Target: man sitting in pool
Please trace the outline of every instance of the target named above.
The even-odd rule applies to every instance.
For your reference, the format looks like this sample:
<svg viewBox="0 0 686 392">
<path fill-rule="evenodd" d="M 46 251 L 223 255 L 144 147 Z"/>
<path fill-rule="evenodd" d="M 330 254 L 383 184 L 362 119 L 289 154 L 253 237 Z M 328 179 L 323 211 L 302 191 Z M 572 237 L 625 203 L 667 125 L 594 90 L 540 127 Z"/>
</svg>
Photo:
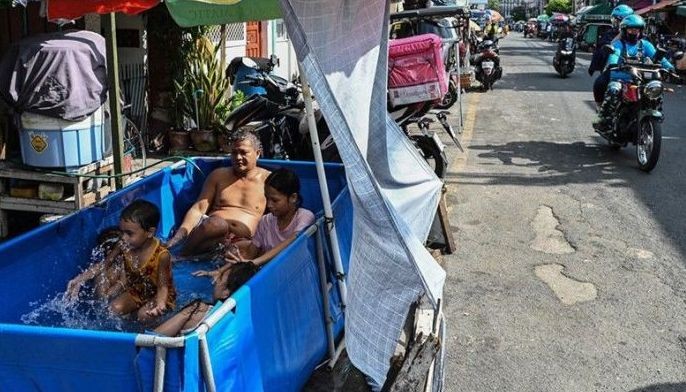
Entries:
<svg viewBox="0 0 686 392">
<path fill-rule="evenodd" d="M 264 192 L 264 182 L 270 172 L 255 165 L 261 152 L 261 145 L 255 133 L 239 129 L 232 137 L 231 166 L 216 169 L 210 173 L 197 200 L 187 212 L 181 225 L 166 246 L 171 247 L 185 239 L 180 255 L 196 255 L 213 250 L 217 244 L 228 238 L 251 239 L 264 212 L 266 204 Z"/>
</svg>

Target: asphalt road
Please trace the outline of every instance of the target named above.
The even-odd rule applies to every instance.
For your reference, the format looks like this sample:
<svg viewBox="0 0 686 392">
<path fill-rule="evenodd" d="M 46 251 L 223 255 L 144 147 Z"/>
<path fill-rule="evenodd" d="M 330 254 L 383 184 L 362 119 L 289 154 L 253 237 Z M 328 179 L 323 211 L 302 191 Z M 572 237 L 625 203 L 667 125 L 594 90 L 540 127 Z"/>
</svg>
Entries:
<svg viewBox="0 0 686 392">
<path fill-rule="evenodd" d="M 466 95 L 464 143 L 468 146 L 465 155 L 450 149 L 453 160 L 447 180 L 451 222 L 459 250 L 445 259 L 447 274 L 444 309 L 449 325 L 446 361 L 446 391 L 686 391 L 686 212 L 683 207 L 686 193 L 686 177 L 683 173 L 686 149 L 686 88 L 675 87 L 676 93 L 666 96 L 663 149 L 657 168 L 650 175 L 637 170 L 633 146 L 615 153 L 591 130 L 594 108 L 591 90 L 592 80 L 586 72 L 591 55 L 580 53 L 576 71 L 564 81 L 552 70 L 553 44 L 536 39 L 525 39 L 515 32 L 500 42 L 504 77 L 487 93 L 471 92 Z"/>
</svg>

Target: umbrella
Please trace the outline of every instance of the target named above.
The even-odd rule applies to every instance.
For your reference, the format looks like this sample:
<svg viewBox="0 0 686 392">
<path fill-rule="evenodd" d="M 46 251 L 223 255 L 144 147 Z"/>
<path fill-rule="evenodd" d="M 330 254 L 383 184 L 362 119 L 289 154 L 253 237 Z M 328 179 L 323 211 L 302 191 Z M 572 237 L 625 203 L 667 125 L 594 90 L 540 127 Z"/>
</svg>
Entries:
<svg viewBox="0 0 686 392">
<path fill-rule="evenodd" d="M 537 18 L 536 17 L 537 21 L 546 22 L 551 18 L 546 14 L 541 14 Z"/>
<path fill-rule="evenodd" d="M 553 13 L 553 15 L 550 19 L 551 21 L 558 22 L 565 22 L 569 20 L 570 19 L 568 15 L 560 13 Z"/>
<path fill-rule="evenodd" d="M 127 1 L 119 0 L 91 0 L 87 1 L 79 0 L 47 0 L 47 16 L 48 20 L 66 19 L 77 19 L 89 13 L 94 13 L 105 14 L 115 12 L 122 12 L 126 14 L 137 14 L 152 8 L 158 4 L 161 0 L 131 0 Z"/>
<path fill-rule="evenodd" d="M 501 14 L 497 11 L 493 10 L 486 10 L 485 12 L 485 16 L 486 16 L 493 21 L 495 21 L 496 22 L 504 19 Z"/>
</svg>

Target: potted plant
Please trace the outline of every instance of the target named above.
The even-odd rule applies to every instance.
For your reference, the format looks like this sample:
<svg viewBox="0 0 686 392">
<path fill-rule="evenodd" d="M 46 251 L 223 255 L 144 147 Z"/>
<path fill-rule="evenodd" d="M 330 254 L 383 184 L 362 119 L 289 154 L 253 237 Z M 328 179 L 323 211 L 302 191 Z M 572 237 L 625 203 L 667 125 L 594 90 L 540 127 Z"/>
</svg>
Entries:
<svg viewBox="0 0 686 392">
<path fill-rule="evenodd" d="M 184 75 L 182 83 L 175 82 L 176 90 L 183 105 L 183 113 L 195 122 L 195 128 L 191 130 L 190 137 L 196 150 L 204 152 L 215 150 L 217 142 L 215 132 L 221 125 L 222 109 L 228 105 L 227 97 L 231 87 L 229 79 L 225 77 L 218 55 L 218 51 L 206 36 L 196 39 L 196 49 L 188 54 Z"/>
<path fill-rule="evenodd" d="M 245 101 L 245 95 L 242 91 L 238 90 L 229 98 L 228 106 L 224 105 L 218 109 L 218 115 L 222 125 L 218 127 L 218 133 L 217 138 L 220 151 L 229 153 L 231 149 L 230 142 L 230 137 L 233 130 L 224 125 L 230 114 Z"/>
<path fill-rule="evenodd" d="M 170 152 L 186 150 L 189 148 L 191 140 L 188 128 L 185 126 L 184 121 L 183 99 L 177 90 L 172 93 L 169 115 L 169 118 L 172 125 L 168 131 L 169 148 Z"/>
</svg>

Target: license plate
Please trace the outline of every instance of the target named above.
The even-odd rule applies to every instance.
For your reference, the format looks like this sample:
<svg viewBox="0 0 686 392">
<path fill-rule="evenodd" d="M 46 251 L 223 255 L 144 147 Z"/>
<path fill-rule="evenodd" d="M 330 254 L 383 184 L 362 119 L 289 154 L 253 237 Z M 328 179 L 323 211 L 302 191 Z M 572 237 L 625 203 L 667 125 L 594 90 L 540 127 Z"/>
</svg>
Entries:
<svg viewBox="0 0 686 392">
<path fill-rule="evenodd" d="M 482 68 L 487 69 L 492 69 L 494 66 L 494 62 L 490 61 L 484 61 L 482 64 Z"/>
<path fill-rule="evenodd" d="M 445 146 L 438 136 L 437 133 L 434 132 L 431 137 L 434 141 L 439 149 L 439 151 L 443 152 L 445 148 Z"/>
<path fill-rule="evenodd" d="M 646 71 L 643 72 L 643 77 L 646 79 L 653 79 L 654 77 L 654 72 Z"/>
</svg>

